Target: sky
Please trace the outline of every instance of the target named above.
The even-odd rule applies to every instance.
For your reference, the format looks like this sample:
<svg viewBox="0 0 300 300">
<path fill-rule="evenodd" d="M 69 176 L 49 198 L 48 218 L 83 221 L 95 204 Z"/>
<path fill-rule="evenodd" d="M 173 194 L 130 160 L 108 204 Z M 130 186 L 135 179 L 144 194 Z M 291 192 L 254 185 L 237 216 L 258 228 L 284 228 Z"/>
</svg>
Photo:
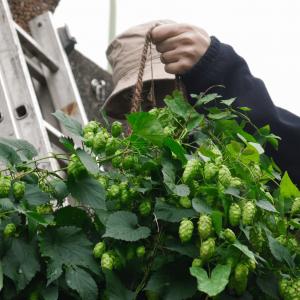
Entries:
<svg viewBox="0 0 300 300">
<path fill-rule="evenodd" d="M 205 29 L 210 35 L 214 35 L 223 42 L 231 45 L 247 62 L 253 75 L 263 80 L 275 104 L 288 110 L 300 116 L 300 96 L 297 89 L 300 84 L 300 0 L 184 0 L 153 0 L 149 1 L 139 0 L 117 0 L 116 34 L 119 34 L 132 26 L 154 20 L 161 19 L 170 19 L 177 22 L 189 23 Z M 72 35 L 76 38 L 78 43 L 76 48 L 103 68 L 107 68 L 105 53 L 108 43 L 109 0 L 62 0 L 55 13 L 54 20 L 56 26 L 68 25 Z"/>
</svg>

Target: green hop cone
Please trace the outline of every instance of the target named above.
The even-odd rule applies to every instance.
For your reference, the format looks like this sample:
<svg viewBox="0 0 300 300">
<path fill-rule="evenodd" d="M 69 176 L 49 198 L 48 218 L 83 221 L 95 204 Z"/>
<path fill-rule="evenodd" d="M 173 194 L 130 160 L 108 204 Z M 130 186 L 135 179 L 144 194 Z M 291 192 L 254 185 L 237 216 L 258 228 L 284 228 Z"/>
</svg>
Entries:
<svg viewBox="0 0 300 300">
<path fill-rule="evenodd" d="M 94 147 L 93 146 L 93 143 L 95 134 L 92 132 L 89 132 L 85 133 L 83 137 L 84 139 L 83 141 L 84 145 L 90 148 Z"/>
<path fill-rule="evenodd" d="M 107 141 L 109 137 L 106 131 L 104 130 L 100 130 L 102 131 L 97 132 L 94 137 L 93 142 L 93 151 L 97 153 L 104 151 L 106 146 Z"/>
<path fill-rule="evenodd" d="M 232 177 L 230 181 L 230 184 L 228 184 L 232 187 L 238 188 L 239 187 L 242 185 L 242 182 L 240 178 L 236 177 Z"/>
<path fill-rule="evenodd" d="M 179 203 L 182 207 L 186 208 L 190 208 L 192 207 L 192 203 L 190 199 L 188 198 L 190 197 L 180 197 Z"/>
<path fill-rule="evenodd" d="M 242 221 L 243 225 L 252 225 L 253 222 L 255 217 L 256 212 L 256 208 L 254 203 L 251 201 L 247 201 L 244 205 L 242 211 Z"/>
<path fill-rule="evenodd" d="M 125 205 L 130 203 L 131 197 L 129 190 L 125 189 L 122 189 L 121 191 L 121 195 L 120 200 L 122 204 L 126 204 Z"/>
<path fill-rule="evenodd" d="M 23 197 L 25 193 L 25 183 L 21 181 L 18 181 L 13 183 L 13 189 L 12 187 L 13 193 L 13 195 L 16 200 L 21 200 Z"/>
<path fill-rule="evenodd" d="M 199 217 L 198 224 L 198 231 L 199 235 L 203 241 L 204 240 L 205 240 L 212 234 L 213 230 L 212 221 L 210 217 L 211 216 L 206 215 L 202 215 Z"/>
<path fill-rule="evenodd" d="M 113 137 L 109 137 L 111 138 L 108 138 L 105 148 L 105 153 L 107 156 L 111 156 L 111 155 L 115 154 L 116 151 L 119 150 L 120 146 L 120 141 L 117 139 Z"/>
<path fill-rule="evenodd" d="M 122 164 L 122 158 L 121 153 L 122 155 L 122 150 L 118 150 L 115 152 L 115 156 L 112 158 L 111 162 L 113 167 L 116 168 L 120 168 Z"/>
<path fill-rule="evenodd" d="M 138 248 L 137 246 L 136 252 L 136 256 L 139 258 L 143 258 L 145 256 L 146 252 L 146 250 L 144 246 L 139 246 Z"/>
<path fill-rule="evenodd" d="M 204 177 L 206 180 L 210 180 L 211 179 L 217 174 L 219 169 L 218 166 L 217 167 L 214 163 L 208 162 L 207 162 L 204 167 Z"/>
<path fill-rule="evenodd" d="M 293 202 L 291 209 L 291 213 L 292 215 L 297 214 L 299 214 L 300 212 L 300 197 L 297 197 Z"/>
<path fill-rule="evenodd" d="M 74 178 L 78 178 L 82 176 L 87 173 L 87 171 L 83 164 L 81 162 L 79 158 L 74 154 L 72 154 L 70 158 L 69 164 L 68 164 L 67 168 L 67 172 L 69 176 Z"/>
<path fill-rule="evenodd" d="M 231 229 L 227 228 L 223 231 L 223 238 L 230 243 L 234 243 L 236 240 L 236 236 L 235 234 Z"/>
<path fill-rule="evenodd" d="M 218 180 L 223 186 L 228 187 L 230 185 L 232 178 L 231 173 L 227 166 L 223 165 L 221 165 L 221 167 L 219 169 L 218 176 Z"/>
<path fill-rule="evenodd" d="M 93 254 L 95 258 L 101 258 L 104 253 L 106 250 L 106 246 L 104 242 L 102 241 L 100 242 L 98 242 L 95 246 L 93 250 Z"/>
<path fill-rule="evenodd" d="M 143 200 L 140 204 L 138 208 L 139 214 L 144 217 L 149 216 L 152 210 L 152 205 L 150 200 Z"/>
<path fill-rule="evenodd" d="M 52 214 L 53 212 L 53 210 L 51 204 L 43 204 L 36 207 L 36 212 L 39 214 L 43 215 Z"/>
<path fill-rule="evenodd" d="M 111 199 L 116 198 L 118 195 L 119 197 L 120 191 L 120 189 L 118 185 L 114 184 L 110 186 L 107 191 L 107 197 Z"/>
<path fill-rule="evenodd" d="M 247 265 L 243 263 L 238 263 L 234 271 L 234 277 L 235 285 L 234 287 L 237 295 L 239 296 L 243 295 L 246 290 L 248 281 L 248 276 L 249 270 Z"/>
<path fill-rule="evenodd" d="M 199 159 L 194 158 L 190 160 L 189 160 L 186 165 L 182 176 L 182 181 L 185 183 L 187 183 L 196 178 L 201 174 L 201 163 Z"/>
<path fill-rule="evenodd" d="M 192 221 L 187 219 L 183 219 L 180 223 L 178 231 L 179 237 L 182 243 L 184 243 L 190 241 L 192 237 L 194 228 L 194 225 Z"/>
<path fill-rule="evenodd" d="M 90 133 L 94 133 L 95 134 L 98 130 L 100 126 L 100 124 L 96 121 L 91 121 L 89 122 L 84 126 L 83 131 L 84 135 L 90 132 Z"/>
<path fill-rule="evenodd" d="M 122 132 L 123 128 L 122 123 L 118 121 L 114 121 L 112 124 L 111 129 L 111 133 L 113 137 L 119 137 Z"/>
<path fill-rule="evenodd" d="M 114 266 L 114 258 L 112 254 L 108 252 L 106 252 L 102 254 L 101 261 L 101 265 L 102 269 L 106 269 L 113 270 Z"/>
<path fill-rule="evenodd" d="M 131 245 L 129 245 L 126 252 L 126 260 L 129 261 L 135 258 L 136 254 L 136 252 L 135 248 Z"/>
<path fill-rule="evenodd" d="M 279 281 L 279 291 L 281 296 L 284 297 L 286 294 L 287 290 L 290 285 L 290 281 L 286 279 L 283 279 Z"/>
<path fill-rule="evenodd" d="M 238 204 L 234 203 L 232 203 L 229 209 L 229 215 L 228 213 L 229 221 L 230 225 L 233 226 L 238 226 L 240 223 L 241 216 L 242 212 L 240 206 Z"/>
<path fill-rule="evenodd" d="M 16 228 L 15 224 L 11 223 L 10 223 L 6 225 L 3 232 L 5 238 L 12 237 L 15 233 L 16 232 Z"/>
<path fill-rule="evenodd" d="M 256 261 L 252 259 L 249 258 L 247 261 L 247 263 L 246 263 L 249 270 L 250 271 L 254 271 L 256 268 Z"/>
<path fill-rule="evenodd" d="M 108 178 L 104 176 L 99 176 L 97 179 L 97 180 L 103 187 L 105 190 L 108 186 Z"/>
<path fill-rule="evenodd" d="M 261 228 L 253 227 L 252 227 L 250 231 L 250 233 L 249 237 L 250 243 L 254 250 L 259 253 L 263 250 L 263 245 L 264 247 L 265 240 L 263 232 Z"/>
<path fill-rule="evenodd" d="M 192 263 L 192 267 L 202 267 L 203 263 L 203 262 L 200 258 L 197 258 L 193 259 Z"/>
<path fill-rule="evenodd" d="M 10 190 L 11 186 L 11 182 L 10 178 L 4 177 L 0 177 L 0 198 L 7 198 L 9 195 Z"/>
<path fill-rule="evenodd" d="M 204 261 L 208 261 L 215 253 L 215 240 L 213 238 L 209 238 L 200 245 L 200 258 Z"/>
<path fill-rule="evenodd" d="M 134 155 L 128 155 L 126 156 L 125 156 L 122 162 L 122 166 L 124 170 L 134 169 L 137 164 L 138 164 L 138 160 L 136 156 Z"/>
</svg>

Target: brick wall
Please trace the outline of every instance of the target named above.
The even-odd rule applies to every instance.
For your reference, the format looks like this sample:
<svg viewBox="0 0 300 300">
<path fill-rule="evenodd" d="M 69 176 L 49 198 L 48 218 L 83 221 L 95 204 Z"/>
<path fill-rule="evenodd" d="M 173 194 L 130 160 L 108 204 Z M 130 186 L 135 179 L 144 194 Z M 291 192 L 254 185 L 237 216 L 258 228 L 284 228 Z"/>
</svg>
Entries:
<svg viewBox="0 0 300 300">
<path fill-rule="evenodd" d="M 8 0 L 14 20 L 24 29 L 28 32 L 30 31 L 29 29 L 28 22 L 33 18 L 47 11 L 51 11 L 54 12 L 56 8 L 60 1 L 61 0 Z"/>
</svg>

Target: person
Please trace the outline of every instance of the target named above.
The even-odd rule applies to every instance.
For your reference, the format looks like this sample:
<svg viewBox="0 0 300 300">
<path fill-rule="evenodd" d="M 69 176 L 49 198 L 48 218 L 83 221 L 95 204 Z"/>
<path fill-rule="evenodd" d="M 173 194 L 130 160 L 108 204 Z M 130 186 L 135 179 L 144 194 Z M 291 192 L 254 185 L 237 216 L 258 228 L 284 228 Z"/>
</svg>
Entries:
<svg viewBox="0 0 300 300">
<path fill-rule="evenodd" d="M 246 61 L 240 56 L 235 51 L 231 46 L 221 42 L 214 36 L 210 37 L 206 31 L 193 25 L 185 24 L 180 24 L 168 21 L 157 21 L 135 26 L 119 36 L 108 46 L 107 56 L 112 66 L 115 88 L 105 104 L 108 114 L 114 117 L 121 117 L 130 110 L 130 98 L 132 94 L 132 88 L 135 84 L 139 63 L 139 57 L 143 47 L 145 36 L 149 29 L 153 28 L 151 32 L 151 39 L 155 47 L 147 59 L 144 75 L 144 81 L 146 82 L 145 97 L 150 93 L 153 83 L 151 79 L 154 78 L 158 106 L 162 106 L 162 98 L 174 88 L 174 74 L 180 74 L 188 94 L 199 94 L 213 87 L 209 92 L 218 92 L 224 99 L 236 97 L 235 106 L 250 107 L 249 117 L 256 126 L 261 127 L 269 124 L 273 133 L 281 138 L 277 151 L 268 146 L 267 153 L 273 158 L 282 171 L 286 171 L 295 183 L 300 183 L 300 118 L 287 110 L 275 106 L 262 80 L 254 77 L 251 73 Z M 226 88 L 217 87 L 221 85 Z"/>
</svg>

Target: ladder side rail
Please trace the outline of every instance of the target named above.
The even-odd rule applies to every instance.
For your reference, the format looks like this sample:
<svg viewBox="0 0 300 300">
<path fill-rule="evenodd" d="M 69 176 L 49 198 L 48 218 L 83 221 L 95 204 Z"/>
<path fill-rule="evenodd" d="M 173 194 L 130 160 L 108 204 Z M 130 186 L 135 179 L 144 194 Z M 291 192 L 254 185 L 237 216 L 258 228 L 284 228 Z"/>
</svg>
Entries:
<svg viewBox="0 0 300 300">
<path fill-rule="evenodd" d="M 59 70 L 59 66 L 57 62 L 47 54 L 33 38 L 16 23 L 14 23 L 14 25 L 17 31 L 19 39 L 20 39 L 22 45 L 30 51 L 33 55 L 38 57 L 41 62 L 49 68 L 52 72 L 56 72 Z"/>
<path fill-rule="evenodd" d="M 43 48 L 47 49 L 48 53 L 59 63 L 59 71 L 55 73 L 50 74 L 48 69 L 42 66 L 49 90 L 56 110 L 60 110 L 77 120 L 83 125 L 88 122 L 87 116 L 70 66 L 68 59 L 60 41 L 57 31 L 53 25 L 52 16 L 49 12 L 47 12 L 31 20 L 29 24 L 33 37 Z M 63 128 L 62 129 L 63 134 L 71 136 L 69 132 Z M 74 142 L 78 142 L 76 138 Z"/>
<path fill-rule="evenodd" d="M 46 130 L 43 125 L 41 111 L 34 90 L 30 75 L 26 63 L 22 48 L 16 32 L 7 0 L 0 0 L 0 16 L 1 20 L 0 33 L 0 67 L 2 75 L 3 83 L 6 89 L 9 101 L 12 108 L 20 138 L 24 139 L 33 144 L 41 156 L 45 156 L 52 151 L 49 139 Z M 49 161 L 44 163 L 43 167 L 48 168 L 56 169 L 57 165 L 55 161 L 51 160 L 49 165 Z"/>
</svg>

